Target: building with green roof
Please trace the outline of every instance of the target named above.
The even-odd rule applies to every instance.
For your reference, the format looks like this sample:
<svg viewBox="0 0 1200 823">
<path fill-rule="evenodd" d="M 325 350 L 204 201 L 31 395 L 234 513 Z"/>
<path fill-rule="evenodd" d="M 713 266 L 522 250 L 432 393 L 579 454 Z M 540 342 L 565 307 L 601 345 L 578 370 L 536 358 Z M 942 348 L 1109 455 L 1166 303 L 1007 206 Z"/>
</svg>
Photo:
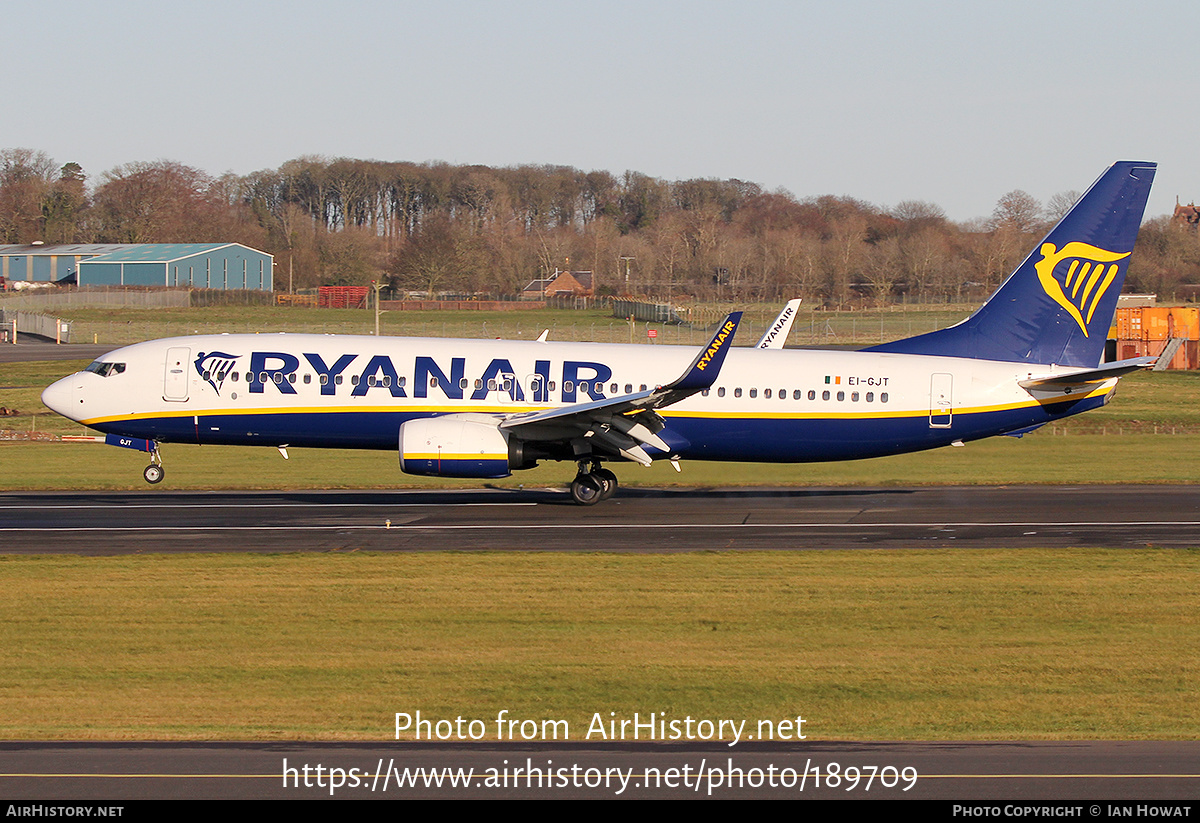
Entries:
<svg viewBox="0 0 1200 823">
<path fill-rule="evenodd" d="M 81 244 L 0 246 L 0 275 L 9 281 L 72 283 L 83 286 L 181 287 L 273 291 L 273 256 L 236 243 L 219 244 Z"/>
</svg>

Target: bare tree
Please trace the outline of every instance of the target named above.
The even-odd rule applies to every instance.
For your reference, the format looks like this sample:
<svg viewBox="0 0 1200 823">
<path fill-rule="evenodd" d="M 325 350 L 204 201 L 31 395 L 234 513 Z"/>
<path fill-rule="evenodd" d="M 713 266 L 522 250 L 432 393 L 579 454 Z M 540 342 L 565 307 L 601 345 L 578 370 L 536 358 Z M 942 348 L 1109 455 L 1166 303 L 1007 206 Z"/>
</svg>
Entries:
<svg viewBox="0 0 1200 823">
<path fill-rule="evenodd" d="M 54 161 L 42 152 L 24 148 L 0 150 L 0 239 L 9 243 L 28 243 L 42 238 L 42 204 L 51 184 L 55 167 Z"/>
<path fill-rule="evenodd" d="M 1025 233 L 1035 230 L 1039 225 L 1041 218 L 1041 206 L 1037 200 L 1022 190 L 1013 190 L 1000 198 L 993 212 L 989 225 L 994 230 L 1008 230 L 1020 233 Z"/>
<path fill-rule="evenodd" d="M 1045 209 L 1045 215 L 1047 219 L 1056 222 L 1064 216 L 1074 205 L 1079 200 L 1082 195 L 1078 190 L 1067 190 L 1053 195 L 1048 202 Z"/>
</svg>

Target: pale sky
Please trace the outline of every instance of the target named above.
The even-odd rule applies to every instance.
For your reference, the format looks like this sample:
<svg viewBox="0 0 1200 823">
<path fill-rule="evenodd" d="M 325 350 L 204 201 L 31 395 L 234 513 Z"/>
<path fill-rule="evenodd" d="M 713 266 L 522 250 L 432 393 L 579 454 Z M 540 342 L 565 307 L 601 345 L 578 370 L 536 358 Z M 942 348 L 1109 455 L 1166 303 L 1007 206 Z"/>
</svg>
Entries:
<svg viewBox="0 0 1200 823">
<path fill-rule="evenodd" d="M 672 179 L 735 177 L 798 196 L 850 195 L 887 208 L 902 200 L 934 201 L 956 221 L 989 215 L 1003 193 L 1022 188 L 1044 203 L 1056 192 L 1086 188 L 1113 160 L 1151 160 L 1161 164 L 1147 215 L 1168 214 L 1177 197 L 1200 200 L 1196 63 L 1200 5 L 1184 2 L 841 2 L 589 0 L 271 2 L 212 0 L 203 3 L 49 1 L 4 5 L 5 47 L 0 53 L 5 89 L 0 148 L 27 147 L 44 151 L 59 163 L 78 162 L 93 179 L 122 162 L 170 159 L 216 174 L 274 168 L 300 155 L 483 165 L 555 164 Z"/>
</svg>

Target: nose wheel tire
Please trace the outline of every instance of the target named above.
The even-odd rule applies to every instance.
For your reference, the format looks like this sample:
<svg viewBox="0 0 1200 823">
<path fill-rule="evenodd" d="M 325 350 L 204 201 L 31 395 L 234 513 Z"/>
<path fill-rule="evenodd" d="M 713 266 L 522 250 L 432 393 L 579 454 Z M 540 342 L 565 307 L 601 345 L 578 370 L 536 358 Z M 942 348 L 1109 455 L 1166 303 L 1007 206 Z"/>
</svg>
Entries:
<svg viewBox="0 0 1200 823">
<path fill-rule="evenodd" d="M 155 464 L 149 464 L 144 470 L 143 475 L 146 482 L 150 484 L 156 484 L 162 481 L 164 474 L 162 466 Z"/>
</svg>

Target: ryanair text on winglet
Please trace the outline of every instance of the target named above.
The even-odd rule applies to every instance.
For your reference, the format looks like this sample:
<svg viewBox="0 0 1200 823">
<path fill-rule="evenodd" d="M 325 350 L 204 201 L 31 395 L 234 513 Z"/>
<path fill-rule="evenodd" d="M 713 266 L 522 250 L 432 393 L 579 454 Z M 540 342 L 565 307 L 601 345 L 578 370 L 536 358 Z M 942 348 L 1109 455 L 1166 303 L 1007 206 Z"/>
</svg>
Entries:
<svg viewBox="0 0 1200 823">
<path fill-rule="evenodd" d="M 702 372 L 711 361 L 712 357 L 720 351 L 724 343 L 736 325 L 731 321 L 727 321 L 721 331 L 714 339 L 713 343 L 696 364 L 696 368 Z"/>
</svg>

